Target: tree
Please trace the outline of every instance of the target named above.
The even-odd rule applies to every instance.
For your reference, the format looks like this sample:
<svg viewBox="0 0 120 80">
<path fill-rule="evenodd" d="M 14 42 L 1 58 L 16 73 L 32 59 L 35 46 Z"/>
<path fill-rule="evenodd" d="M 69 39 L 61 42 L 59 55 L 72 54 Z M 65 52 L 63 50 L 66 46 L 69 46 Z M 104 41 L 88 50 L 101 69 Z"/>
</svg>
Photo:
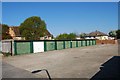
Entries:
<svg viewBox="0 0 120 80">
<path fill-rule="evenodd" d="M 68 36 L 68 34 L 66 33 L 65 33 L 58 35 L 56 38 L 56 40 L 67 40 Z"/>
<path fill-rule="evenodd" d="M 87 33 L 81 33 L 80 36 L 81 38 L 85 38 L 86 34 Z"/>
<path fill-rule="evenodd" d="M 56 37 L 56 40 L 71 40 L 76 39 L 76 34 L 74 33 L 66 34 L 68 33 L 64 33 L 59 35 Z"/>
<path fill-rule="evenodd" d="M 117 39 L 120 39 L 120 29 L 116 31 L 117 35 Z"/>
<path fill-rule="evenodd" d="M 68 39 L 72 40 L 77 38 L 76 37 L 77 35 L 75 33 L 71 33 L 68 35 Z"/>
<path fill-rule="evenodd" d="M 26 40 L 39 40 L 41 36 L 42 37 L 46 35 L 45 30 L 46 32 L 46 26 L 45 21 L 41 20 L 41 18 L 37 16 L 33 16 L 28 18 L 22 23 L 21 24 L 19 28 L 20 28 L 20 34 L 24 37 L 25 37 Z"/>
<path fill-rule="evenodd" d="M 4 24 L 2 24 L 2 39 L 12 39 L 12 38 L 9 33 L 9 29 L 8 25 Z"/>
<path fill-rule="evenodd" d="M 114 31 L 110 31 L 109 34 L 110 37 L 117 37 L 117 31 L 115 29 Z"/>
</svg>

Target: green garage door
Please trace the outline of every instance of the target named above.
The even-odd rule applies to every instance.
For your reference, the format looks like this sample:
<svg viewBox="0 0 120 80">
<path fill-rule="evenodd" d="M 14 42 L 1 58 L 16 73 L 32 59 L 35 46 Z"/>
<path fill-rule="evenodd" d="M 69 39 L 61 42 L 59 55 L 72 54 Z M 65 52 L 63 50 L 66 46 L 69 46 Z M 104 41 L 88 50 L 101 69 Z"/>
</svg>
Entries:
<svg viewBox="0 0 120 80">
<path fill-rule="evenodd" d="M 96 40 L 93 40 L 93 45 L 96 45 Z"/>
<path fill-rule="evenodd" d="M 46 51 L 56 50 L 55 49 L 55 41 L 46 41 Z"/>
<path fill-rule="evenodd" d="M 75 48 L 76 46 L 76 41 L 72 41 L 72 48 Z"/>
<path fill-rule="evenodd" d="M 82 41 L 82 46 L 86 46 L 86 41 Z"/>
<path fill-rule="evenodd" d="M 15 47 L 15 54 L 18 55 L 23 54 L 27 54 L 31 52 L 30 47 L 30 42 L 15 42 L 16 46 Z"/>
<path fill-rule="evenodd" d="M 90 40 L 90 45 L 92 45 L 92 40 Z"/>
<path fill-rule="evenodd" d="M 89 44 L 89 40 L 87 40 L 87 46 L 91 45 Z"/>
<path fill-rule="evenodd" d="M 64 45 L 63 42 L 64 41 L 57 41 L 57 50 L 59 50 L 63 49 L 64 46 L 62 45 Z"/>
<path fill-rule="evenodd" d="M 70 41 L 65 41 L 65 48 L 70 48 Z"/>
<path fill-rule="evenodd" d="M 81 41 L 78 41 L 78 47 L 81 47 Z"/>
</svg>

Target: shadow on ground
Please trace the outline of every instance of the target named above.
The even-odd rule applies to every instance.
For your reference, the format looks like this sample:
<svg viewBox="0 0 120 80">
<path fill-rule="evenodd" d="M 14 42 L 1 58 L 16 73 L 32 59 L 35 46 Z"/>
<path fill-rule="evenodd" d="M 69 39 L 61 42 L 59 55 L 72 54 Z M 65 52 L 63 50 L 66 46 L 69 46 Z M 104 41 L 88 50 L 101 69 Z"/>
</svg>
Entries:
<svg viewBox="0 0 120 80">
<path fill-rule="evenodd" d="M 36 78 L 36 76 L 29 72 L 29 71 L 18 68 L 11 65 L 7 63 L 3 62 L 2 65 L 2 78 Z"/>
<path fill-rule="evenodd" d="M 56 79 L 55 78 L 51 80 L 54 80 L 120 80 L 120 56 L 115 56 L 113 57 L 103 64 L 101 65 L 100 70 L 100 71 L 95 74 L 91 79 L 81 78 L 58 78 L 60 79 L 56 78 Z M 35 76 L 34 76 L 28 72 L 14 67 L 8 64 L 4 63 L 3 64 L 3 68 L 4 66 L 3 71 L 3 79 L 1 80 L 49 80 L 48 78 L 46 79 L 35 78 Z M 16 76 L 19 77 L 23 77 L 21 78 L 15 78 Z M 14 70 L 12 73 L 11 70 L 12 70 L 14 69 Z M 12 78 L 9 78 L 10 77 Z"/>
<path fill-rule="evenodd" d="M 95 74 L 90 80 L 120 80 L 120 56 L 115 56 L 113 57 L 109 60 L 103 64 L 102 65 L 101 64 L 100 71 Z"/>
</svg>

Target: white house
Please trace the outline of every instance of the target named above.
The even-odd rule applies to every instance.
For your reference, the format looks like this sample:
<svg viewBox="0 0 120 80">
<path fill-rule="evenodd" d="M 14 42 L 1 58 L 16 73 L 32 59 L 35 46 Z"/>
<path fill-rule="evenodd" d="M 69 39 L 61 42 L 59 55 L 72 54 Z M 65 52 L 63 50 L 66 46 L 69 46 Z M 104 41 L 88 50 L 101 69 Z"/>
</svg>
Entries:
<svg viewBox="0 0 120 80">
<path fill-rule="evenodd" d="M 85 39 L 93 39 L 104 40 L 108 40 L 109 39 L 108 35 L 102 32 L 96 30 L 96 31 L 90 33 L 86 35 Z"/>
</svg>

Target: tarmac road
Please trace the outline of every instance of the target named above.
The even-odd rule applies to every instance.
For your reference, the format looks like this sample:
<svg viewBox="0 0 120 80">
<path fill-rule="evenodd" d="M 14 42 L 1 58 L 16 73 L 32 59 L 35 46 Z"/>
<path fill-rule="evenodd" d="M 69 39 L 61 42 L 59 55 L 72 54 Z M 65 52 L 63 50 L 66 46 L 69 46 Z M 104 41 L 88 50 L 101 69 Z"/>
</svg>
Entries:
<svg viewBox="0 0 120 80">
<path fill-rule="evenodd" d="M 36 74 L 31 74 L 31 71 L 41 69 L 47 69 L 49 72 L 52 78 L 91 78 L 100 71 L 100 68 L 102 64 L 103 64 L 112 58 L 114 57 L 112 56 L 118 56 L 118 45 L 114 44 L 108 44 L 106 45 L 99 45 L 84 47 L 68 49 L 52 51 L 50 51 L 42 53 L 31 54 L 8 57 L 3 58 L 3 77 L 20 77 L 18 78 L 27 77 L 33 77 L 46 78 L 47 76 L 45 72 L 43 72 Z M 7 66 L 9 67 L 6 67 Z M 11 74 L 12 73 L 14 74 Z"/>
<path fill-rule="evenodd" d="M 36 78 L 35 75 L 34 75 L 28 71 L 23 69 L 18 68 L 9 64 L 5 62 L 3 62 L 2 65 L 2 72 L 3 76 L 2 74 L 3 78 Z"/>
</svg>

